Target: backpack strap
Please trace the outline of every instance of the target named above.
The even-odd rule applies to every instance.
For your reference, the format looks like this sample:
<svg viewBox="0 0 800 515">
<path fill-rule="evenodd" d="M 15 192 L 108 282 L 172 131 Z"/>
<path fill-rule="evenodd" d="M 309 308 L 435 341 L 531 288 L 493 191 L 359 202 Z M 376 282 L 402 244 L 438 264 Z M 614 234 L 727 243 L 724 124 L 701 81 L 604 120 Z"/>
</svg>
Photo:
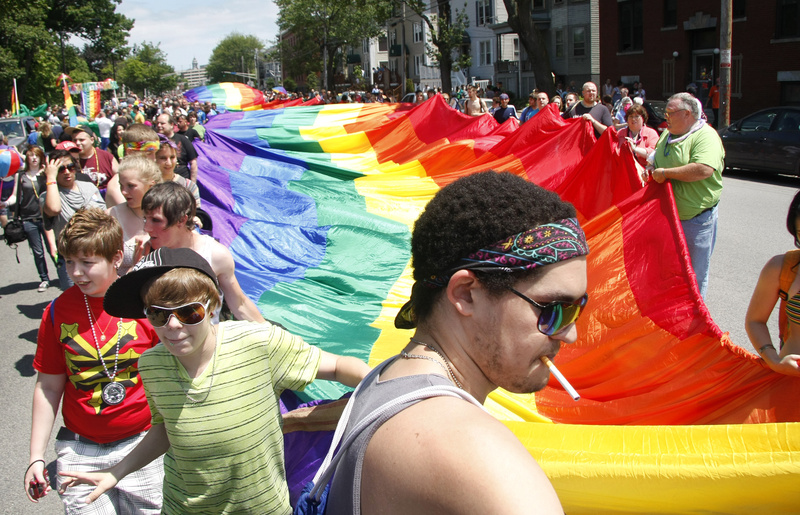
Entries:
<svg viewBox="0 0 800 515">
<path fill-rule="evenodd" d="M 784 255 L 779 282 L 779 295 L 780 299 L 779 314 L 779 335 L 781 343 L 789 336 L 789 331 L 788 318 L 786 314 L 786 303 L 788 299 L 788 292 L 797 274 L 798 263 L 800 265 L 800 249 L 787 251 Z"/>
</svg>

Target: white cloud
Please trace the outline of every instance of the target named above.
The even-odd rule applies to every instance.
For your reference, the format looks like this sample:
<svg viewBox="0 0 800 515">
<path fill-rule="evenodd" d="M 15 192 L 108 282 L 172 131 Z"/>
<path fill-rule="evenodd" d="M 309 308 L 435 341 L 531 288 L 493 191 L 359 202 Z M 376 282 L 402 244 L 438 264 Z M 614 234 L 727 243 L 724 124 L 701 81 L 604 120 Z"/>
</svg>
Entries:
<svg viewBox="0 0 800 515">
<path fill-rule="evenodd" d="M 206 65 L 213 50 L 222 39 L 234 32 L 256 36 L 268 46 L 275 40 L 278 32 L 277 26 L 278 10 L 274 3 L 255 0 L 229 0 L 223 1 L 193 0 L 123 0 L 116 10 L 135 21 L 129 40 L 130 45 L 151 42 L 160 45 L 161 50 L 167 54 L 167 61 L 178 71 L 189 68 L 193 58 L 197 58 L 199 65 Z"/>
</svg>

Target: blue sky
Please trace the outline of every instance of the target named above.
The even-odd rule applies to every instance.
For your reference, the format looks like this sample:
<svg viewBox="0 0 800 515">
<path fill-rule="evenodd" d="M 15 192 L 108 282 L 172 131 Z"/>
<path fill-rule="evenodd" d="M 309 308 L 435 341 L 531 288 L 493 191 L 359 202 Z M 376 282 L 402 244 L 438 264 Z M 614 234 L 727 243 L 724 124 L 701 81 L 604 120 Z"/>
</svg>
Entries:
<svg viewBox="0 0 800 515">
<path fill-rule="evenodd" d="M 207 64 L 213 50 L 222 39 L 234 32 L 256 36 L 268 47 L 275 42 L 278 31 L 277 24 L 278 10 L 273 2 L 261 0 L 123 0 L 117 7 L 117 11 L 135 20 L 128 45 L 138 44 L 144 41 L 158 44 L 167 55 L 167 61 L 178 71 L 190 68 L 192 59 L 196 57 L 200 66 Z"/>
</svg>

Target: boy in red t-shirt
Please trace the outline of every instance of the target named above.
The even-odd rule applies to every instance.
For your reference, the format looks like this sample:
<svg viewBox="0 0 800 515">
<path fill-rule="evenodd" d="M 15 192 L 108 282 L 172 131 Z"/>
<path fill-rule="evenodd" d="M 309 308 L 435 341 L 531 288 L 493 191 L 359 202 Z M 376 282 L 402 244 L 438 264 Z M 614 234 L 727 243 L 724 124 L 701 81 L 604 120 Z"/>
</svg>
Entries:
<svg viewBox="0 0 800 515">
<path fill-rule="evenodd" d="M 58 237 L 58 251 L 66 260 L 67 271 L 75 284 L 47 306 L 40 325 L 34 367 L 39 372 L 34 391 L 29 465 L 25 475 L 25 486 L 29 499 L 35 502 L 51 490 L 45 470 L 44 454 L 60 403 L 65 426 L 60 429 L 56 438 L 57 470 L 89 470 L 104 469 L 116 464 L 136 446 L 150 427 L 150 413 L 138 369 L 138 358 L 146 350 L 156 345 L 159 340 L 151 325 L 145 320 L 112 317 L 103 310 L 103 297 L 117 276 L 117 270 L 123 258 L 122 230 L 116 219 L 99 209 L 84 209 L 76 212 Z M 163 466 L 161 460 L 157 460 L 126 478 L 89 508 L 85 504 L 85 498 L 94 488 L 72 488 L 61 496 L 68 514 L 80 508 L 81 513 L 161 513 Z"/>
</svg>

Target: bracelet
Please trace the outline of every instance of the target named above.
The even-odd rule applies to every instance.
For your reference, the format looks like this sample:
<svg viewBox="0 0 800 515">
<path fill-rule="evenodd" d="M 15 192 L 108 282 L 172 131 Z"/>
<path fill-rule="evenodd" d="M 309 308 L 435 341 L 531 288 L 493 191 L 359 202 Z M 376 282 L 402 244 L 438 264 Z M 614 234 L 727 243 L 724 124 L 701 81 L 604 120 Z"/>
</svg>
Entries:
<svg viewBox="0 0 800 515">
<path fill-rule="evenodd" d="M 44 459 L 37 459 L 30 463 L 28 467 L 27 467 L 24 475 L 25 475 L 26 477 L 27 473 L 33 465 L 39 462 L 41 462 L 46 465 L 46 463 Z"/>
<path fill-rule="evenodd" d="M 665 173 L 665 169 L 663 168 L 661 168 L 662 175 L 662 179 L 666 180 L 667 179 Z"/>
<path fill-rule="evenodd" d="M 758 353 L 761 354 L 762 354 L 764 350 L 768 348 L 772 348 L 774 351 L 774 346 L 771 344 L 766 344 L 759 348 Z"/>
<path fill-rule="evenodd" d="M 49 185 L 53 185 L 58 183 L 55 181 L 49 181 L 51 182 L 46 182 L 46 186 Z"/>
</svg>

